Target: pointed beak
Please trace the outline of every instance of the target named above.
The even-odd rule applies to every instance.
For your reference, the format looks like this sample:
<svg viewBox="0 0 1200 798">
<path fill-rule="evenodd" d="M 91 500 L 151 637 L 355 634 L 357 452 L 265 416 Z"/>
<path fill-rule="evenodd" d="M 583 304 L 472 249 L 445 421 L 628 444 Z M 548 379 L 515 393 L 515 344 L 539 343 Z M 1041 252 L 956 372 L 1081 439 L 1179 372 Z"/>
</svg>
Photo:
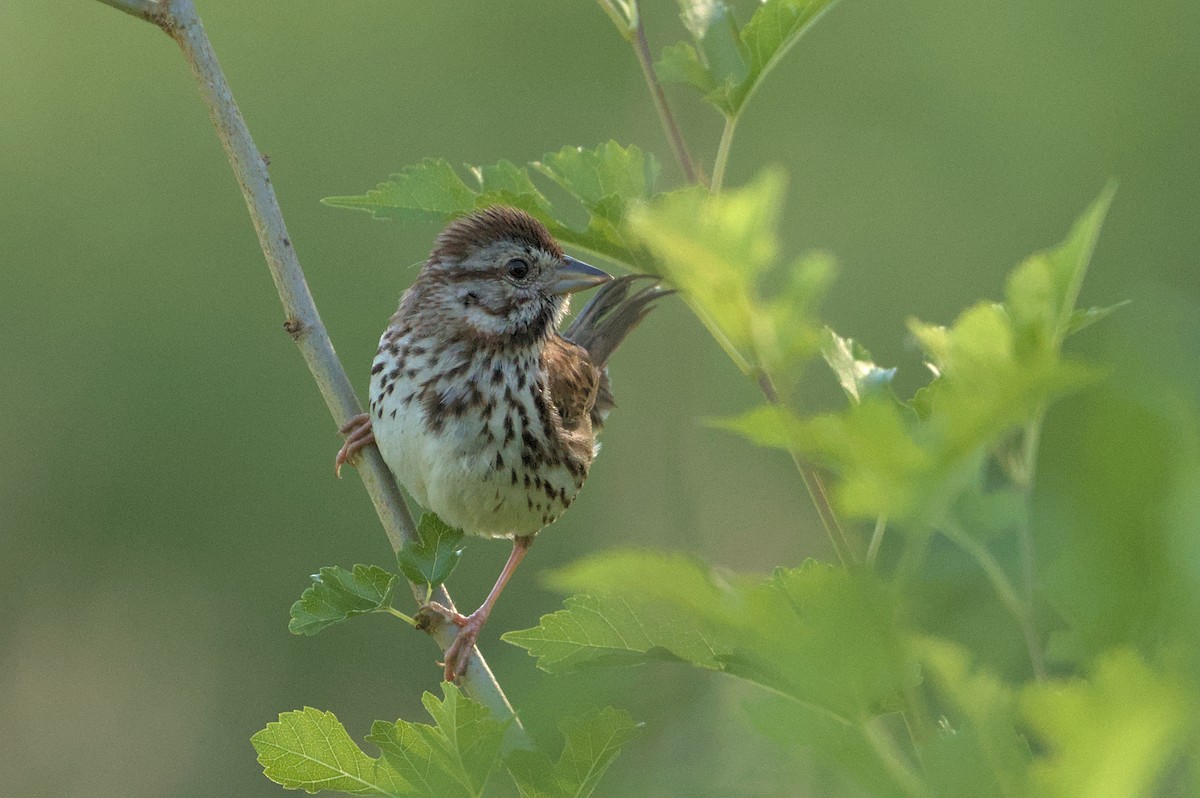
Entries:
<svg viewBox="0 0 1200 798">
<path fill-rule="evenodd" d="M 587 289 L 614 279 L 611 275 L 601 270 L 568 256 L 564 256 L 561 260 L 561 264 L 554 274 L 554 280 L 550 285 L 548 290 L 554 294 L 567 294 Z"/>
</svg>

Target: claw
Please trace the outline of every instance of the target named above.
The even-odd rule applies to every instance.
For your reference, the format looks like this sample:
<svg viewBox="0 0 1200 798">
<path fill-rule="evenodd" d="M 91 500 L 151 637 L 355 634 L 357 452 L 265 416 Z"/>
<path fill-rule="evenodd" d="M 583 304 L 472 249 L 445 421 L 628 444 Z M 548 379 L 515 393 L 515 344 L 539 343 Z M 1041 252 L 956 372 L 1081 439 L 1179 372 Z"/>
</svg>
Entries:
<svg viewBox="0 0 1200 798">
<path fill-rule="evenodd" d="M 375 442 L 371 419 L 368 414 L 360 414 L 351 418 L 339 428 L 339 433 L 346 436 L 346 441 L 339 450 L 335 458 L 335 474 L 339 479 L 342 466 L 348 463 L 354 464 L 360 451 L 367 446 Z"/>
</svg>

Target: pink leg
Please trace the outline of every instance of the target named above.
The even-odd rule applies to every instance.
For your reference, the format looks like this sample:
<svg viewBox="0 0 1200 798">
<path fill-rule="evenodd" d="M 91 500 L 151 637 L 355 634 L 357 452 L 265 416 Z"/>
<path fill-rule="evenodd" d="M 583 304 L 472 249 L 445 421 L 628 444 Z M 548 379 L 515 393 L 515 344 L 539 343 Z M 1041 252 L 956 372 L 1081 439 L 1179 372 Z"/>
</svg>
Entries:
<svg viewBox="0 0 1200 798">
<path fill-rule="evenodd" d="M 445 652 L 444 671 L 445 680 L 453 682 L 463 675 L 466 669 L 477 638 L 500 594 L 532 544 L 533 536 L 515 536 L 511 554 L 489 595 L 482 605 L 472 615 L 464 617 L 455 613 L 456 617 L 446 616 L 461 628 L 457 635 Z"/>
<path fill-rule="evenodd" d="M 340 434 L 345 435 L 347 439 L 335 457 L 335 474 L 340 478 L 341 467 L 348 462 L 353 463 L 360 451 L 367 446 L 375 443 L 371 419 L 369 414 L 361 414 L 350 418 L 339 430 Z"/>
</svg>

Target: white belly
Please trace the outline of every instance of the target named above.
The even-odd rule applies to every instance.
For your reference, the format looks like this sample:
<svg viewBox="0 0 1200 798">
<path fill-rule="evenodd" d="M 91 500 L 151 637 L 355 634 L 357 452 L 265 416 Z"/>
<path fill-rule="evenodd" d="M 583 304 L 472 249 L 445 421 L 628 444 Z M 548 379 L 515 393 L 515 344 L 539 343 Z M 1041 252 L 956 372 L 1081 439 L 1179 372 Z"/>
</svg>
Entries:
<svg viewBox="0 0 1200 798">
<path fill-rule="evenodd" d="M 527 488 L 522 459 L 524 429 L 520 418 L 513 414 L 513 434 L 506 435 L 504 412 L 494 412 L 488 421 L 480 412 L 447 419 L 439 431 L 432 430 L 418 395 L 425 377 L 420 372 L 412 379 L 404 371 L 391 378 L 387 368 L 372 376 L 370 395 L 375 440 L 384 458 L 398 480 L 420 504 L 436 513 L 443 521 L 470 534 L 491 537 L 530 536 L 558 517 L 577 492 L 576 479 L 561 465 L 542 472 L 551 488 L 535 489 Z M 531 397 L 515 391 L 531 420 L 536 418 Z M 479 385 L 489 374 L 467 373 Z M 503 400 L 504 384 L 495 388 Z"/>
</svg>

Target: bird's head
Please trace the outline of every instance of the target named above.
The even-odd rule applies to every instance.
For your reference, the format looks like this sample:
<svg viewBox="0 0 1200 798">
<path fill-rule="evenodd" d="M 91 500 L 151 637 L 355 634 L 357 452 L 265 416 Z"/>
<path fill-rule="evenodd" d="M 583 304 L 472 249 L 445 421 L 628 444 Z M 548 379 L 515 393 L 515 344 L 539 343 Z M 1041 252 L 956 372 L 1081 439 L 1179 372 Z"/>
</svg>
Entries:
<svg viewBox="0 0 1200 798">
<path fill-rule="evenodd" d="M 416 282 L 421 288 L 419 304 L 437 314 L 439 325 L 485 338 L 503 337 L 518 341 L 538 341 L 556 327 L 567 308 L 569 294 L 613 280 L 609 274 L 568 256 L 543 225 L 524 211 L 509 207 L 494 206 L 454 221 L 440 235 Z"/>
</svg>

